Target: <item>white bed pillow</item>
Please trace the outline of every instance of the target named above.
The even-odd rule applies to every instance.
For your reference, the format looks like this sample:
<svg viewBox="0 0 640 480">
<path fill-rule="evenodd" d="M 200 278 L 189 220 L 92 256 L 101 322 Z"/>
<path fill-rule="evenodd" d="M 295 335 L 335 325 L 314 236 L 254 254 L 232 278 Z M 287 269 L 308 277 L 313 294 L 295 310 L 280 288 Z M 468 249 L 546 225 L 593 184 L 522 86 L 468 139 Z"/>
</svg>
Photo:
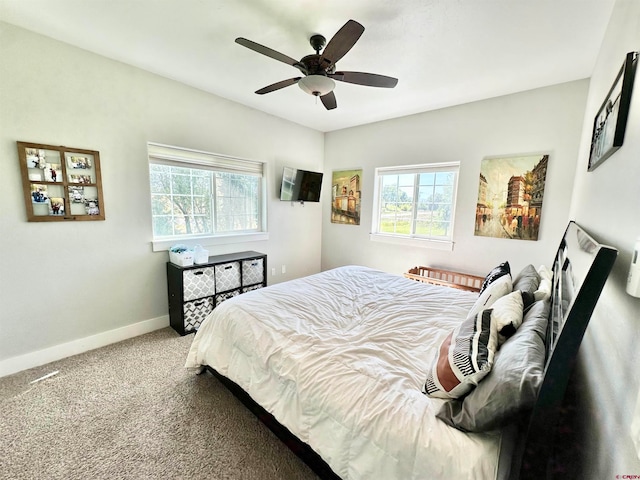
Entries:
<svg viewBox="0 0 640 480">
<path fill-rule="evenodd" d="M 543 278 L 551 279 L 553 275 L 553 274 L 550 268 L 545 265 L 540 265 L 537 270 L 538 274 Z"/>
<path fill-rule="evenodd" d="M 538 269 L 538 273 L 541 279 L 538 288 L 534 293 L 535 301 L 543 300 L 547 300 L 551 296 L 552 280 L 552 273 L 549 268 L 542 264 Z"/>
<path fill-rule="evenodd" d="M 510 337 L 515 333 L 522 323 L 523 319 L 524 303 L 522 293 L 517 290 L 498 299 L 491 307 L 491 319 L 495 326 L 498 337 L 498 348 Z"/>
<path fill-rule="evenodd" d="M 469 312 L 469 315 L 477 315 L 481 310 L 489 308 L 500 298 L 512 292 L 512 279 L 510 274 L 507 274 L 500 277 L 491 283 L 482 291 Z"/>
</svg>

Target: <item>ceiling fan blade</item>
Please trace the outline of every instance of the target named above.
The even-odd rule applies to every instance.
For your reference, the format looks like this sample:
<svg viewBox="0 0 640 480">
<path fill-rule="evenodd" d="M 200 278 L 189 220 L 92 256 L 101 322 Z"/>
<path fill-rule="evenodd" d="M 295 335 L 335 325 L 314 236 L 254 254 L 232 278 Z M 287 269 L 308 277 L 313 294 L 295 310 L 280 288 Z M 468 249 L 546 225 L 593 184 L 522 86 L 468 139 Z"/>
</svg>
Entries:
<svg viewBox="0 0 640 480">
<path fill-rule="evenodd" d="M 274 50 L 270 48 L 257 43 L 247 39 L 240 37 L 235 39 L 235 42 L 258 53 L 262 54 L 269 57 L 287 64 L 294 66 L 298 63 L 298 61 L 288 56 Z"/>
<path fill-rule="evenodd" d="M 272 92 L 286 87 L 297 83 L 302 77 L 297 77 L 285 80 L 284 80 L 270 85 L 256 91 L 255 93 L 260 95 Z"/>
<path fill-rule="evenodd" d="M 340 71 L 327 76 L 333 79 L 344 82 L 367 86 L 387 88 L 393 88 L 398 84 L 398 79 L 382 75 L 369 73 L 359 72 Z"/>
<path fill-rule="evenodd" d="M 329 110 L 335 109 L 337 107 L 337 103 L 335 95 L 333 91 L 330 92 L 320 97 L 321 100 L 326 109 Z"/>
<path fill-rule="evenodd" d="M 328 66 L 334 64 L 338 61 L 350 50 L 360 37 L 364 31 L 364 27 L 359 23 L 353 20 L 349 20 L 333 37 L 328 43 L 322 54 L 322 62 Z"/>
</svg>

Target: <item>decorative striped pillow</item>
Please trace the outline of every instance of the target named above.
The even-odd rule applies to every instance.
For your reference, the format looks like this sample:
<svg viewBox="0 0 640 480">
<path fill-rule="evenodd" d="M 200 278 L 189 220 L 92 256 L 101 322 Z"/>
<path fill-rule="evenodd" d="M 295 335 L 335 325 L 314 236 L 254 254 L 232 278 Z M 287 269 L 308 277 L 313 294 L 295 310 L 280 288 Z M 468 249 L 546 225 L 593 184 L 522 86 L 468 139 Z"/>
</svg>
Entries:
<svg viewBox="0 0 640 480">
<path fill-rule="evenodd" d="M 504 341 L 515 333 L 522 323 L 524 303 L 521 292 L 516 291 L 499 298 L 490 308 L 482 310 L 476 314 L 470 314 L 441 344 L 425 383 L 425 393 L 431 397 L 442 398 L 459 398 L 465 395 L 476 386 L 492 369 L 495 354 Z"/>
<path fill-rule="evenodd" d="M 430 370 L 425 384 L 424 391 L 428 396 L 439 398 L 458 398 L 466 394 L 480 382 L 491 370 L 495 353 L 498 347 L 498 338 L 495 325 L 492 329 L 491 308 L 470 316 L 459 325 L 442 343 Z"/>
</svg>

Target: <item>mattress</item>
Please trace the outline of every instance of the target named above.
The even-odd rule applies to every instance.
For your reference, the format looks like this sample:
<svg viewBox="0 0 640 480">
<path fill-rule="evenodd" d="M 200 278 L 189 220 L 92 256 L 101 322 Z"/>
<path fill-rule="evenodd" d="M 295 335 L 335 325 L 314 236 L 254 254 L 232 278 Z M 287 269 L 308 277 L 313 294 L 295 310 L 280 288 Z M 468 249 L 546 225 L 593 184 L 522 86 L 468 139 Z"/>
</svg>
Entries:
<svg viewBox="0 0 640 480">
<path fill-rule="evenodd" d="M 309 444 L 342 479 L 416 479 L 501 478 L 498 467 L 507 432 L 499 431 L 471 434 L 449 427 L 434 416 L 444 401 L 430 398 L 422 393 L 427 371 L 442 340 L 466 316 L 478 294 L 422 283 L 361 266 L 347 266 L 247 293 L 224 302 L 208 316 L 195 336 L 186 361 L 186 367 L 209 366 L 235 382 L 301 440 Z"/>
</svg>

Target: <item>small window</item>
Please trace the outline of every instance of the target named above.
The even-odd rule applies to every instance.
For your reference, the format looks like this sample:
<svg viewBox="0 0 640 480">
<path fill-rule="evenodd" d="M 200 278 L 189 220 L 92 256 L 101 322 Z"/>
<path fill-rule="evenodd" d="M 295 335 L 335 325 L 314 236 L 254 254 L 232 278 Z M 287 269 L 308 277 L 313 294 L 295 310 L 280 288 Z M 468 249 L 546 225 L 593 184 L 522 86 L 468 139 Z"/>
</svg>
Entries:
<svg viewBox="0 0 640 480">
<path fill-rule="evenodd" d="M 417 165 L 396 167 L 384 167 L 376 169 L 375 201 L 373 223 L 372 239 L 406 244 L 410 243 L 447 249 L 452 249 L 455 205 L 459 167 L 457 163 Z"/>
<path fill-rule="evenodd" d="M 265 196 L 263 163 L 181 148 L 149 143 L 148 147 L 154 248 L 157 242 L 195 239 L 200 241 L 204 238 L 229 237 L 257 234 L 266 232 Z"/>
</svg>

